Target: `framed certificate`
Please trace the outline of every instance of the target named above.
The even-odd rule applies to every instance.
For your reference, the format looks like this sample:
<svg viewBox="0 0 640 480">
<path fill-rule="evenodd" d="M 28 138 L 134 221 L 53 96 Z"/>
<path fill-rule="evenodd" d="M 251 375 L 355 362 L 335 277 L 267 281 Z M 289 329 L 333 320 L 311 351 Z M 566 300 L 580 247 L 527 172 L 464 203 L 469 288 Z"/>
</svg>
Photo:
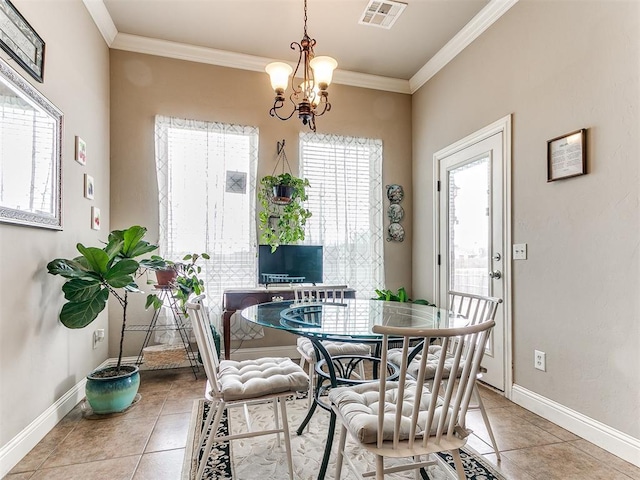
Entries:
<svg viewBox="0 0 640 480">
<path fill-rule="evenodd" d="M 581 129 L 547 141 L 547 182 L 582 175 L 586 173 L 586 129 Z"/>
</svg>

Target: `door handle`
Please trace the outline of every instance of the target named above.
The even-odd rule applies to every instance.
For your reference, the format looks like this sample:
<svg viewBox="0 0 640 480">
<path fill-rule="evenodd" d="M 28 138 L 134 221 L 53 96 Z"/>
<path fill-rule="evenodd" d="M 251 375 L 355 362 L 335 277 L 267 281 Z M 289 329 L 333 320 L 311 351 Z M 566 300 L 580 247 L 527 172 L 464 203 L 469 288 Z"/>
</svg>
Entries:
<svg viewBox="0 0 640 480">
<path fill-rule="evenodd" d="M 502 273 L 498 270 L 494 270 L 494 271 L 489 272 L 489 277 L 496 280 L 501 278 L 502 277 Z"/>
</svg>

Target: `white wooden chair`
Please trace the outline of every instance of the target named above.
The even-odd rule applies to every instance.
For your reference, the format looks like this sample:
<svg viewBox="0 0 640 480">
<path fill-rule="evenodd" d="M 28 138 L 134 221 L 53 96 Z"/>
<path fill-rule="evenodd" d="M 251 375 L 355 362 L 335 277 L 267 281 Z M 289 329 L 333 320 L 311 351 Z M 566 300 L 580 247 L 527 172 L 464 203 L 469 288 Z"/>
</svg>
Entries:
<svg viewBox="0 0 640 480">
<path fill-rule="evenodd" d="M 449 291 L 449 309 L 468 319 L 468 325 L 473 325 L 489 320 L 494 320 L 496 315 L 498 306 L 503 300 L 496 298 L 464 293 L 453 291 Z M 500 455 L 496 440 L 477 385 L 474 383 L 473 394 L 474 402 L 468 409 L 479 409 L 489 436 L 498 461 L 500 461 Z M 427 380 L 432 381 L 434 377 L 435 366 L 439 360 L 442 350 L 442 345 L 429 345 L 427 349 Z M 409 365 L 407 371 L 409 375 L 415 378 L 418 373 L 418 366 L 423 354 L 419 352 Z M 402 353 L 400 349 L 390 349 L 389 354 L 389 361 L 399 367 L 402 360 Z M 445 370 L 443 376 L 445 382 L 449 380 L 452 371 L 450 368 L 452 343 L 450 345 L 445 362 Z M 478 379 L 482 378 L 482 373 L 485 369 L 481 366 L 478 375 Z M 462 370 L 458 370 L 455 376 L 457 378 Z M 423 344 L 418 348 L 422 348 Z"/>
<path fill-rule="evenodd" d="M 337 302 L 339 303 L 343 301 L 345 292 L 348 287 L 345 284 L 336 286 L 304 286 L 294 287 L 294 304 L 318 302 Z M 312 405 L 316 379 L 315 368 L 317 360 L 315 350 L 312 343 L 308 338 L 302 337 L 298 337 L 297 342 L 297 351 L 301 354 L 300 366 L 304 367 L 306 362 L 308 369 L 309 380 L 308 399 L 309 406 Z M 323 341 L 323 345 L 331 357 L 342 355 L 345 356 L 366 356 L 370 355 L 371 349 L 368 344 L 333 341 Z M 363 361 L 358 364 L 358 377 L 363 379 L 365 375 Z"/>
<path fill-rule="evenodd" d="M 399 381 L 388 381 L 383 374 L 379 381 L 334 389 L 328 394 L 332 407 L 342 425 L 338 448 L 335 479 L 339 480 L 344 459 L 359 478 L 374 477 L 380 480 L 388 473 L 422 468 L 437 462 L 430 454 L 448 450 L 453 456 L 458 478 L 462 480 L 466 478 L 459 451 L 470 432 L 465 428 L 464 421 L 476 381 L 489 332 L 495 324 L 492 319 L 477 324 L 451 329 L 419 329 L 378 325 L 373 327 L 373 331 L 383 335 L 381 364 L 388 361 L 388 350 L 389 338 L 402 338 L 402 361 Z M 430 345 L 432 340 L 438 340 L 444 350 L 450 352 L 452 356 L 440 355 L 435 365 L 427 362 L 427 356 L 423 355 L 418 363 L 418 371 L 415 379 L 408 375 L 409 355 L 411 351 L 411 340 L 422 336 L 426 345 Z M 361 473 L 345 450 L 347 432 L 355 443 L 375 456 L 375 471 Z M 454 371 L 461 371 L 457 382 L 444 382 L 447 360 Z M 385 468 L 385 457 L 406 460 L 396 461 Z M 427 370 L 435 366 L 435 373 L 431 382 L 427 377 Z"/>
<path fill-rule="evenodd" d="M 225 360 L 219 361 L 210 325 L 201 302 L 204 296 L 198 296 L 186 305 L 192 324 L 207 379 L 205 394 L 206 399 L 212 402 L 200 437 L 199 448 L 205 447 L 199 464 L 196 480 L 201 480 L 214 443 L 230 440 L 270 434 L 278 434 L 283 433 L 289 470 L 289 479 L 293 480 L 293 466 L 286 408 L 286 397 L 308 389 L 308 377 L 302 368 L 288 358 L 264 358 L 256 360 L 237 361 Z M 247 422 L 249 431 L 218 437 L 216 433 L 224 411 L 228 406 L 241 405 L 259 401 L 272 401 L 274 406 L 274 418 L 275 428 L 261 431 L 251 431 L 251 424 Z M 280 404 L 282 427 L 279 426 L 277 404 Z M 206 434 L 209 427 L 211 433 L 206 439 Z"/>
</svg>

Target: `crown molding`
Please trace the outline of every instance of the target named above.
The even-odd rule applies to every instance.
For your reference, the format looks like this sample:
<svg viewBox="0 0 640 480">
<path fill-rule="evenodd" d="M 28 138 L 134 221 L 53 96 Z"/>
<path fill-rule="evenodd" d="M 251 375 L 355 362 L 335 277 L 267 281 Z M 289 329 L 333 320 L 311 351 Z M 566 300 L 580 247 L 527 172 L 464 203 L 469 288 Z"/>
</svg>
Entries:
<svg viewBox="0 0 640 480">
<path fill-rule="evenodd" d="M 107 44 L 110 48 L 118 32 L 108 11 L 102 0 L 82 0 L 85 6 L 95 23 Z"/>
<path fill-rule="evenodd" d="M 262 57 L 248 55 L 127 34 L 118 32 L 102 0 L 82 0 L 109 47 L 116 49 L 141 53 L 258 72 L 264 72 L 264 66 L 275 60 Z M 385 77 L 336 69 L 334 73 L 334 83 L 357 87 L 373 89 L 405 94 L 413 94 L 513 6 L 519 0 L 492 0 L 409 80 Z M 288 62 L 294 69 L 296 64 Z"/>
<path fill-rule="evenodd" d="M 204 63 L 221 66 L 253 71 L 264 71 L 264 66 L 273 60 L 260 57 L 203 47 L 122 33 L 118 33 L 111 47 L 114 49 L 178 59 L 200 63 Z"/>
<path fill-rule="evenodd" d="M 408 80 L 373 75 L 339 69 L 334 72 L 333 83 L 365 88 L 373 89 L 405 94 L 410 94 L 410 84 Z"/>
<path fill-rule="evenodd" d="M 195 62 L 264 73 L 267 64 L 276 60 L 268 58 L 236 53 L 204 47 L 156 39 L 128 34 L 118 33 L 110 48 L 121 50 L 153 55 Z M 366 88 L 409 94 L 409 82 L 405 80 L 378 76 L 341 70 L 335 70 L 333 83 Z M 295 69 L 296 63 L 286 62 Z"/>
<path fill-rule="evenodd" d="M 410 94 L 414 93 L 443 68 L 465 48 L 470 44 L 512 7 L 516 4 L 518 0 L 492 0 L 439 51 L 409 80 L 410 88 Z"/>
</svg>

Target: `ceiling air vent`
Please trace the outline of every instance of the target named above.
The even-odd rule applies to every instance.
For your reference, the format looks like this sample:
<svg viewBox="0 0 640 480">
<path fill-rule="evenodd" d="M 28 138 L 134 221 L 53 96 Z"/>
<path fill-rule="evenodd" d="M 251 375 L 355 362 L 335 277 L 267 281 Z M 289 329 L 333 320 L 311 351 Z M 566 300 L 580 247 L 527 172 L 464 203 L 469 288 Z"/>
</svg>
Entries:
<svg viewBox="0 0 640 480">
<path fill-rule="evenodd" d="M 408 4 L 390 0 L 370 0 L 359 22 L 361 24 L 390 29 L 397 19 L 407 6 Z"/>
</svg>

